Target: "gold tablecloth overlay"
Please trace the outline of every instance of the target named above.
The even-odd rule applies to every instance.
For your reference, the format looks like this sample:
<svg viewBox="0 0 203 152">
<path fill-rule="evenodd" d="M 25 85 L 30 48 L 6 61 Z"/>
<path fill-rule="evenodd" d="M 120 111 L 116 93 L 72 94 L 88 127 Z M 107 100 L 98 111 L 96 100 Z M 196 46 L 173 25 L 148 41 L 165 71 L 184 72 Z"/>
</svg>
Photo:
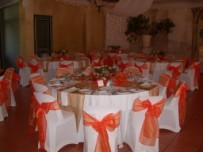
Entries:
<svg viewBox="0 0 203 152">
<path fill-rule="evenodd" d="M 74 112 L 76 120 L 76 126 L 78 131 L 80 121 L 82 116 L 82 112 L 84 103 L 84 99 L 85 95 L 84 93 L 81 93 L 77 91 L 66 94 L 68 95 L 68 106 L 62 106 L 61 103 L 61 91 L 65 90 L 66 89 L 71 87 L 69 86 L 70 87 L 65 87 L 61 89 L 57 89 L 57 99 L 60 106 L 62 110 L 73 112 Z M 148 90 L 150 96 L 155 96 L 159 94 L 159 89 L 157 85 L 151 85 L 151 86 L 147 88 L 143 88 L 140 84 L 136 83 L 135 85 L 134 83 L 134 88 L 137 89 L 141 89 Z M 82 83 L 78 83 L 74 85 L 74 86 L 78 88 L 86 88 L 84 87 L 88 84 Z M 124 84 L 120 85 L 120 87 L 132 87 L 132 82 L 127 82 Z M 95 90 L 99 88 L 97 86 L 94 82 L 92 85 L 91 83 L 91 90 Z"/>
</svg>

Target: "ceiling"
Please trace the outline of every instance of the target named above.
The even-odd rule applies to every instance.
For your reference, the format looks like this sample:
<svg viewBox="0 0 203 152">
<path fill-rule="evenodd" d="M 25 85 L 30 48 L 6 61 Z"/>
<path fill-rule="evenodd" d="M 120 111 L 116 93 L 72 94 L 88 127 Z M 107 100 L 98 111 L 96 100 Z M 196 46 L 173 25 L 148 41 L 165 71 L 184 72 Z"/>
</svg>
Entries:
<svg viewBox="0 0 203 152">
<path fill-rule="evenodd" d="M 159 7 L 188 7 L 186 8 L 191 7 L 203 7 L 203 0 L 154 0 L 153 5 L 152 5 L 154 8 Z M 18 2 L 20 0 L 0 0 L 0 7 L 6 6 L 10 4 Z M 117 0 L 112 0 L 115 1 Z"/>
</svg>

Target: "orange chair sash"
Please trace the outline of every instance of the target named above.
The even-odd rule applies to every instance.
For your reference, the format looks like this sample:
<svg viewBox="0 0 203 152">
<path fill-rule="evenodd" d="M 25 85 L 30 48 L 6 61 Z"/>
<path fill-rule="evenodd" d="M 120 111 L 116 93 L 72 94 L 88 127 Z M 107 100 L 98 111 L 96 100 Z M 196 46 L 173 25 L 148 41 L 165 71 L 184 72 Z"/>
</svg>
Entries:
<svg viewBox="0 0 203 152">
<path fill-rule="evenodd" d="M 183 125 L 185 120 L 186 110 L 186 100 L 187 96 L 186 92 L 189 88 L 189 86 L 187 84 L 183 83 L 179 83 L 177 87 L 178 88 L 174 96 L 180 96 L 179 99 L 179 121 L 181 125 Z"/>
<path fill-rule="evenodd" d="M 122 72 L 119 72 L 115 74 L 114 79 L 114 84 L 118 86 L 119 85 L 125 84 L 127 81 L 127 75 L 126 74 Z"/>
<path fill-rule="evenodd" d="M 9 97 L 9 90 L 8 92 L 9 84 L 8 80 L 3 79 L 3 80 L 0 81 L 0 107 L 8 98 L 9 100 L 10 95 Z"/>
<path fill-rule="evenodd" d="M 67 64 L 59 63 L 59 67 L 62 68 L 70 68 L 68 67 L 73 66 L 73 63 Z"/>
<path fill-rule="evenodd" d="M 142 144 L 150 146 L 154 146 L 155 144 L 156 138 L 160 137 L 159 136 L 159 133 L 158 118 L 160 115 L 162 111 L 164 105 L 165 99 L 163 98 L 162 100 L 153 105 L 151 103 L 149 100 L 141 101 L 138 99 L 136 99 L 133 105 L 133 109 L 132 110 L 136 112 L 146 109 L 147 109 L 145 116 L 145 117 L 140 134 L 139 140 Z"/>
<path fill-rule="evenodd" d="M 19 74 L 15 73 L 13 73 L 12 80 L 12 88 L 15 93 L 19 88 L 19 83 L 18 83 L 20 79 L 20 78 Z"/>
<path fill-rule="evenodd" d="M 122 72 L 123 71 L 125 71 L 123 70 L 132 64 L 128 62 L 129 63 L 122 63 L 124 62 L 121 63 L 118 65 Z"/>
<path fill-rule="evenodd" d="M 181 66 L 180 65 L 176 66 L 173 66 L 169 64 L 167 67 L 167 71 L 168 70 L 172 72 L 172 77 L 175 79 L 177 79 L 180 74 L 179 69 L 180 71 Z"/>
<path fill-rule="evenodd" d="M 39 63 L 35 65 L 34 65 L 30 63 L 29 66 L 31 69 L 31 73 L 36 73 L 41 67 L 41 65 Z"/>
<path fill-rule="evenodd" d="M 50 110 L 56 110 L 60 109 L 58 104 L 55 100 L 54 102 L 48 102 L 40 104 L 37 105 L 36 112 L 36 120 L 38 128 L 38 136 L 40 144 L 40 148 L 44 149 L 44 144 L 46 140 L 46 133 L 47 123 L 45 113 L 46 115 L 49 111 Z"/>
<path fill-rule="evenodd" d="M 148 67 L 146 63 L 145 63 L 141 65 L 134 64 L 134 66 L 138 68 L 141 73 L 142 73 L 142 69 L 147 69 Z"/>
<path fill-rule="evenodd" d="M 24 58 L 21 56 L 19 56 L 16 61 L 16 67 L 20 69 L 24 68 L 26 66 L 24 62 Z"/>
<path fill-rule="evenodd" d="M 194 81 L 195 86 L 198 86 L 198 83 L 200 79 L 200 64 L 194 64 L 192 65 L 195 70 L 195 74 Z"/>
<path fill-rule="evenodd" d="M 111 149 L 109 143 L 107 129 L 110 131 L 114 131 L 119 125 L 120 121 L 120 111 L 115 114 L 110 113 L 110 114 L 107 115 L 100 121 L 93 117 L 87 113 L 83 111 L 83 124 L 86 126 L 91 126 L 98 132 L 98 136 L 94 152 L 111 152 Z"/>
</svg>

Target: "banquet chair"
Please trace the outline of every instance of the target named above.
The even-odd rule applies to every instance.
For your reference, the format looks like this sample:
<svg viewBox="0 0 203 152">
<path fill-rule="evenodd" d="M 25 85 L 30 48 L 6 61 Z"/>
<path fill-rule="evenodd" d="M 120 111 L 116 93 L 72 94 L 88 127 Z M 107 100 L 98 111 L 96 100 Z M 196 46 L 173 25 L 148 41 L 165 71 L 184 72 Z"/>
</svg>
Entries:
<svg viewBox="0 0 203 152">
<path fill-rule="evenodd" d="M 133 105 L 132 111 L 129 112 L 129 117 L 127 123 L 128 123 L 126 135 L 124 138 L 124 140 L 130 147 L 133 152 L 158 152 L 159 150 L 159 126 L 158 119 L 162 111 L 165 100 L 162 96 L 154 96 L 152 97 L 140 97 L 135 99 Z"/>
<path fill-rule="evenodd" d="M 73 66 L 73 61 L 64 60 L 59 62 L 59 67 L 62 68 L 72 68 Z"/>
<path fill-rule="evenodd" d="M 190 67 L 185 70 L 185 72 L 180 75 L 180 80 L 187 83 L 189 85 L 189 89 L 193 91 L 196 89 L 198 89 L 198 86 L 200 74 L 200 63 L 198 62 L 194 62 L 194 63 L 190 65 Z"/>
<path fill-rule="evenodd" d="M 140 70 L 136 67 L 130 66 L 128 67 L 126 67 L 123 72 L 124 73 L 126 74 L 129 80 L 132 80 L 133 79 L 140 74 L 141 74 Z"/>
<path fill-rule="evenodd" d="M 165 98 L 169 97 L 170 95 L 173 91 L 173 90 L 176 86 L 176 80 L 174 79 L 169 75 L 165 73 L 163 74 L 161 74 L 158 80 L 159 91 L 159 95 L 161 95 Z"/>
<path fill-rule="evenodd" d="M 135 64 L 134 62 L 134 66 L 138 68 L 142 74 L 143 77 L 149 78 L 149 68 L 147 64 L 147 63 L 140 62 L 136 62 Z"/>
<path fill-rule="evenodd" d="M 186 107 L 186 91 L 188 88 L 188 87 L 185 82 L 180 82 L 177 86 L 176 90 L 166 101 L 164 105 L 163 110 L 160 116 L 159 123 L 159 128 L 162 129 L 166 129 L 175 132 L 179 132 L 181 129 L 181 125 L 183 125 L 185 117 Z"/>
<path fill-rule="evenodd" d="M 56 77 L 64 77 L 66 75 L 73 75 L 74 73 L 73 69 L 69 68 L 58 68 L 56 71 Z"/>
<path fill-rule="evenodd" d="M 16 107 L 14 106 L 16 106 L 16 102 L 14 94 L 12 87 L 12 79 L 14 71 L 14 68 L 10 67 L 11 68 L 7 68 L 4 74 L 4 79 L 8 81 L 9 82 L 9 86 L 10 98 L 7 100 L 9 100 L 7 104 L 8 104 L 8 106 Z"/>
<path fill-rule="evenodd" d="M 33 73 L 39 73 L 43 76 L 45 76 L 43 69 L 41 64 L 36 57 L 30 57 L 30 60 L 28 65 L 30 69 L 30 73 L 32 74 Z"/>
<path fill-rule="evenodd" d="M 86 152 L 91 152 L 95 151 L 100 152 L 98 151 L 105 152 L 103 151 L 113 152 L 117 152 L 117 138 L 119 129 L 120 117 L 120 112 L 117 108 L 111 107 L 88 107 L 83 110 L 83 115 L 84 135 L 84 147 L 83 151 Z"/>
<path fill-rule="evenodd" d="M 50 92 L 47 86 L 42 84 L 36 83 L 32 83 L 32 84 L 34 91 L 35 92 L 42 93 L 50 95 Z"/>
<path fill-rule="evenodd" d="M 37 116 L 38 136 L 39 140 L 38 147 L 42 149 L 44 149 L 48 152 L 55 152 L 59 151 L 62 147 L 68 144 L 76 144 L 77 142 L 76 120 L 75 119 L 74 113 L 65 111 L 60 109 L 58 104 L 55 98 L 49 95 L 41 93 L 34 92 L 34 94 L 35 98 L 38 103 Z M 47 122 L 45 123 L 41 123 L 45 121 Z"/>
<path fill-rule="evenodd" d="M 1 76 L 0 79 L 0 121 L 3 121 L 5 117 L 8 117 L 8 113 L 6 108 L 5 101 L 7 100 L 8 96 L 8 90 L 9 84 L 7 80 L 6 82 L 3 78 L 3 76 Z"/>
<path fill-rule="evenodd" d="M 33 73 L 30 75 L 30 79 L 31 83 L 35 83 L 44 84 L 45 86 L 46 82 L 46 81 L 44 77 L 39 73 Z"/>
<path fill-rule="evenodd" d="M 169 63 L 166 68 L 167 68 L 166 71 L 166 73 L 173 77 L 174 79 L 178 80 L 183 68 L 181 63 Z"/>
<path fill-rule="evenodd" d="M 16 66 L 19 70 L 20 80 L 20 84 L 21 86 L 25 86 L 29 85 L 29 81 L 30 77 L 29 78 L 30 74 L 29 67 L 27 66 L 23 57 L 21 56 L 19 56 L 16 60 Z"/>
</svg>

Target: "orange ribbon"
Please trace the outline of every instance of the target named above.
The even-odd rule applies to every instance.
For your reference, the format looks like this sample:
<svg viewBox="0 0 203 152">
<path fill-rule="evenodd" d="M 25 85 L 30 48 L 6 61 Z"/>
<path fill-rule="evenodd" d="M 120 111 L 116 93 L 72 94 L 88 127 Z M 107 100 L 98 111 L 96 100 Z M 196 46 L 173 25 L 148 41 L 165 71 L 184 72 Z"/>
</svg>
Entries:
<svg viewBox="0 0 203 152">
<path fill-rule="evenodd" d="M 30 107 L 28 120 L 29 124 L 28 129 L 28 135 L 32 135 L 35 131 L 36 125 L 36 113 L 35 113 L 37 109 L 38 104 L 36 100 L 35 99 L 34 95 L 32 95 L 31 98 Z"/>
<path fill-rule="evenodd" d="M 40 144 L 40 148 L 44 149 L 44 144 L 46 140 L 46 133 L 47 123 L 45 113 L 46 115 L 49 111 L 50 110 L 56 110 L 60 109 L 58 103 L 55 101 L 51 102 L 47 102 L 40 104 L 39 105 L 39 101 L 37 106 L 36 109 L 36 120 L 38 128 L 38 136 Z"/>
<path fill-rule="evenodd" d="M 31 69 L 31 73 L 36 73 L 41 67 L 41 65 L 39 63 L 35 65 L 34 65 L 30 63 L 29 66 Z"/>
<path fill-rule="evenodd" d="M 175 92 L 175 96 L 180 96 L 179 99 L 179 121 L 182 126 L 184 123 L 186 112 L 186 100 L 187 96 L 186 92 L 189 88 L 190 87 L 186 84 L 181 82 L 177 85 L 177 91 Z"/>
<path fill-rule="evenodd" d="M 112 59 L 110 58 L 112 57 L 107 56 L 109 57 L 106 57 L 101 59 L 101 63 L 102 65 L 106 65 L 112 67 L 114 63 Z"/>
<path fill-rule="evenodd" d="M 139 70 L 142 74 L 142 69 L 147 69 L 148 67 L 146 63 L 142 64 L 143 65 L 138 65 L 134 63 L 134 66 L 139 69 Z"/>
<path fill-rule="evenodd" d="M 111 113 L 107 115 L 100 121 L 93 117 L 87 113 L 83 111 L 83 124 L 86 126 L 91 126 L 98 132 L 98 136 L 94 152 L 111 152 L 111 149 L 109 143 L 108 135 L 107 130 L 108 128 L 108 131 L 113 131 L 119 126 L 120 120 L 120 111 L 115 114 Z"/>
<path fill-rule="evenodd" d="M 24 68 L 26 66 L 24 62 L 24 58 L 21 56 L 19 56 L 16 61 L 16 67 L 20 69 Z"/>
<path fill-rule="evenodd" d="M 200 64 L 194 64 L 192 65 L 195 70 L 195 74 L 194 81 L 195 86 L 198 86 L 198 84 L 200 77 Z"/>
<path fill-rule="evenodd" d="M 127 75 L 125 73 L 121 72 L 117 73 L 116 74 L 114 77 L 114 83 L 115 85 L 119 85 L 123 84 L 127 82 Z"/>
<path fill-rule="evenodd" d="M 67 64 L 59 63 L 59 67 L 62 68 L 67 68 L 74 65 L 72 64 L 74 63 Z"/>
<path fill-rule="evenodd" d="M 12 78 L 12 88 L 15 93 L 19 88 L 19 86 L 18 81 L 19 83 L 20 78 L 19 74 L 18 74 L 14 72 Z"/>
<path fill-rule="evenodd" d="M 130 63 L 122 63 L 124 62 L 121 63 L 118 65 L 122 72 L 123 71 L 124 71 L 125 68 L 131 65 Z"/>
<path fill-rule="evenodd" d="M 9 93 L 8 89 L 9 85 L 9 81 L 4 79 L 0 81 L 0 107 L 9 97 Z"/>
<path fill-rule="evenodd" d="M 140 143 L 145 144 L 143 145 L 154 146 L 155 144 L 156 138 L 160 137 L 159 136 L 159 133 L 158 118 L 160 115 L 162 111 L 164 105 L 165 99 L 163 98 L 162 100 L 153 105 L 151 103 L 148 99 L 144 101 L 139 101 L 141 100 L 137 99 L 134 101 L 133 108 L 132 110 L 136 112 L 146 109 L 147 109 L 142 127 L 140 134 L 140 138 L 139 139 Z"/>
<path fill-rule="evenodd" d="M 175 79 L 177 79 L 180 74 L 179 69 L 180 71 L 180 65 L 176 66 L 173 66 L 169 64 L 167 67 L 167 71 L 168 70 L 172 72 L 172 77 Z"/>
</svg>

